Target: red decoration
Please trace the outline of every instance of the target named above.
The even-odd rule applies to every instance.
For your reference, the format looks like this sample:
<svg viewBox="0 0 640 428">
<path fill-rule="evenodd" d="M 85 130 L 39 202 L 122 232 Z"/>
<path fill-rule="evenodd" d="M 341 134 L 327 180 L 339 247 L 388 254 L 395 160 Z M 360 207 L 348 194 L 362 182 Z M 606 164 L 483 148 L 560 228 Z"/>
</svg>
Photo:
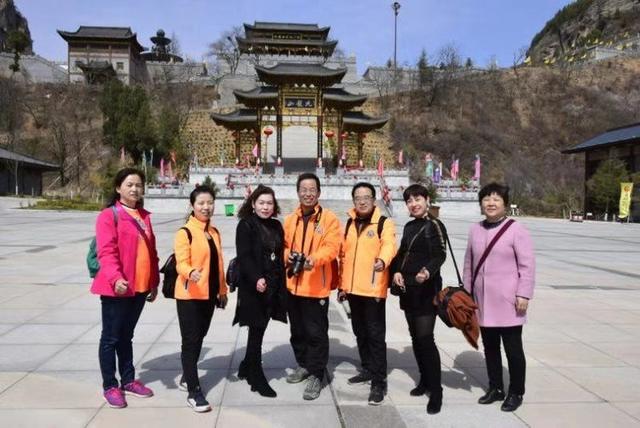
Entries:
<svg viewBox="0 0 640 428">
<path fill-rule="evenodd" d="M 271 128 L 265 128 L 263 131 L 263 132 L 267 137 L 271 135 L 272 135 L 273 131 Z"/>
<path fill-rule="evenodd" d="M 324 135 L 328 138 L 330 139 L 334 137 L 335 134 L 334 131 L 330 130 L 328 130 L 324 132 Z"/>
<path fill-rule="evenodd" d="M 346 132 L 342 132 L 341 137 L 343 138 L 341 139 L 346 139 L 348 137 L 348 133 Z"/>
</svg>

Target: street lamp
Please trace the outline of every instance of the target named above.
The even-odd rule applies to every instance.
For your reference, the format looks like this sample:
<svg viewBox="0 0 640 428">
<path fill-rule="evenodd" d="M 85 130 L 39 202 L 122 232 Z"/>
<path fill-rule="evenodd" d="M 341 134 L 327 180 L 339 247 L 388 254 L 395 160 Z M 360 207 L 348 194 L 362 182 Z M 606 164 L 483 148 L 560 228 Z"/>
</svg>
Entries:
<svg viewBox="0 0 640 428">
<path fill-rule="evenodd" d="M 393 62 L 395 70 L 397 67 L 397 18 L 399 11 L 401 7 L 400 3 L 396 1 L 391 6 L 394 12 L 394 60 Z"/>
</svg>

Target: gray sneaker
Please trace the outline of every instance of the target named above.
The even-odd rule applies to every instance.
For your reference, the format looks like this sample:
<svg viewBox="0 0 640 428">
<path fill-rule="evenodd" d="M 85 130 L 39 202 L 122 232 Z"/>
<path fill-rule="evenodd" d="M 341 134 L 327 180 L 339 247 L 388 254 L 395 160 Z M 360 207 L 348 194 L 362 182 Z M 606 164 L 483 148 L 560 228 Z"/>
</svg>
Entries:
<svg viewBox="0 0 640 428">
<path fill-rule="evenodd" d="M 310 375 L 306 368 L 301 367 L 297 367 L 294 371 L 287 376 L 286 381 L 287 383 L 294 384 L 299 383 L 306 379 Z"/>
<path fill-rule="evenodd" d="M 320 394 L 322 387 L 322 380 L 317 377 L 313 375 L 310 375 L 307 381 L 305 389 L 303 395 L 303 400 L 314 400 L 318 398 Z"/>
</svg>

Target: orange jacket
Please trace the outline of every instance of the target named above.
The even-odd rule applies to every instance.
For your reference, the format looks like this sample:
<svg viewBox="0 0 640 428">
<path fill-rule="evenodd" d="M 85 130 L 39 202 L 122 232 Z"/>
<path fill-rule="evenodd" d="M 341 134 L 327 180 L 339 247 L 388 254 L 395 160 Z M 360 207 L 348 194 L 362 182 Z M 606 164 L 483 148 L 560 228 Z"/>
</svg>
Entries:
<svg viewBox="0 0 640 428">
<path fill-rule="evenodd" d="M 178 274 L 175 289 L 175 298 L 183 300 L 204 300 L 209 299 L 209 281 L 210 251 L 208 242 L 204 232 L 206 224 L 191 215 L 185 226 L 191 231 L 192 239 L 191 245 L 185 230 L 180 230 L 175 234 L 174 249 L 176 260 L 176 267 Z M 223 252 L 219 232 L 209 224 L 208 231 L 212 237 L 218 254 L 219 280 L 219 295 L 227 295 L 227 288 L 224 273 Z M 188 280 L 190 273 L 194 270 L 201 270 L 202 275 L 198 283 Z M 185 281 L 188 281 L 188 286 L 185 290 Z"/>
<path fill-rule="evenodd" d="M 285 241 L 285 260 L 287 260 L 291 251 L 301 252 L 306 256 L 310 256 L 315 263 L 310 271 L 304 270 L 298 275 L 293 277 L 287 277 L 287 288 L 293 295 L 318 298 L 324 298 L 330 295 L 333 272 L 332 262 L 337 259 L 342 239 L 342 230 L 339 220 L 333 212 L 316 204 L 314 212 L 309 220 L 306 233 L 304 237 L 304 248 L 302 248 L 304 229 L 304 222 L 302 216 L 302 211 L 299 206 L 295 212 L 287 216 L 284 221 Z"/>
<path fill-rule="evenodd" d="M 385 221 L 379 238 L 378 235 L 378 225 L 381 216 L 379 208 L 375 207 L 369 224 L 363 227 L 359 234 L 355 223 L 356 215 L 355 209 L 351 209 L 348 213 L 352 220 L 340 253 L 340 289 L 351 294 L 368 297 L 386 298 L 390 272 L 389 267 L 397 251 L 395 228 L 393 221 L 388 217 Z M 385 268 L 382 272 L 375 272 L 373 267 L 377 257 L 384 262 Z"/>
</svg>

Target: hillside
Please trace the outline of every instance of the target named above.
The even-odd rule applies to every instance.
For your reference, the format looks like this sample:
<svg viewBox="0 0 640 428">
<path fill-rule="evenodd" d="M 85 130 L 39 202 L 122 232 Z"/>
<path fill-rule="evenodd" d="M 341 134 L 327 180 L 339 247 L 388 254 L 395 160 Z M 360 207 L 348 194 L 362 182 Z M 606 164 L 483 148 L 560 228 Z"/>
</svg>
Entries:
<svg viewBox="0 0 640 428">
<path fill-rule="evenodd" d="M 556 14 L 533 39 L 529 48 L 528 54 L 535 63 L 554 58 L 561 59 L 567 56 L 582 55 L 587 47 L 602 46 L 615 47 L 626 41 L 633 39 L 640 33 L 640 2 L 636 0 L 576 0 L 560 10 Z"/>
<path fill-rule="evenodd" d="M 17 9 L 13 0 L 0 0 L 0 52 L 6 51 L 6 40 L 9 34 L 13 31 L 19 31 L 25 33 L 29 42 L 24 54 L 30 55 L 33 54 L 32 42 L 27 21 Z"/>
<path fill-rule="evenodd" d="M 415 173 L 425 169 L 422 160 L 425 152 L 434 153 L 447 167 L 452 155 L 460 158 L 461 173 L 470 177 L 475 153 L 480 154 L 483 162 L 482 183 L 493 179 L 504 181 L 513 188 L 515 200 L 528 213 L 559 215 L 563 208 L 579 208 L 584 176 L 583 155 L 562 155 L 560 151 L 610 128 L 640 121 L 640 59 L 619 60 L 565 68 L 529 67 L 503 71 L 489 71 L 452 80 L 446 86 L 438 88 L 438 96 L 433 100 L 430 88 L 398 95 L 392 104 L 391 138 L 396 150 L 407 146 L 416 164 Z"/>
</svg>

